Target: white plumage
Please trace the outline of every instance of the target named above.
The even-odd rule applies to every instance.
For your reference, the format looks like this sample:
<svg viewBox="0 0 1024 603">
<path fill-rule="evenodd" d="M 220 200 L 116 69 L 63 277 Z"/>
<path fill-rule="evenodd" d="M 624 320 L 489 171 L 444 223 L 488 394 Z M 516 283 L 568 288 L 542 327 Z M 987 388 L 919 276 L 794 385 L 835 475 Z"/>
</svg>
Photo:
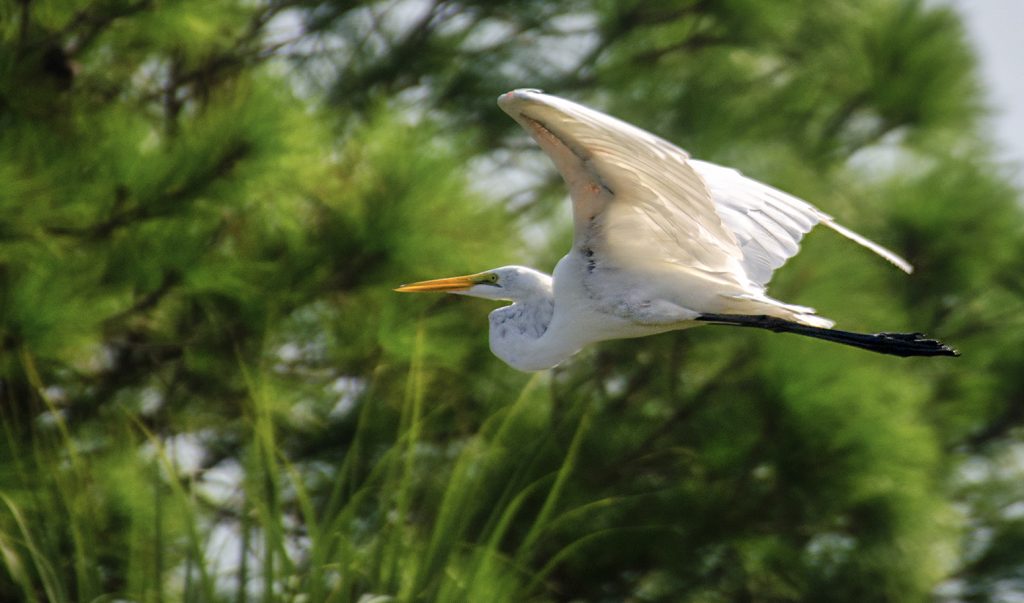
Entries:
<svg viewBox="0 0 1024 603">
<path fill-rule="evenodd" d="M 799 250 L 799 240 L 820 222 L 910 272 L 910 264 L 891 251 L 835 223 L 832 217 L 799 199 L 724 167 L 692 159 L 675 145 L 627 123 L 578 104 L 526 88 L 501 95 L 497 104 L 528 132 L 552 160 L 569 188 L 574 218 L 574 241 L 570 252 L 558 263 L 552 277 L 524 267 L 507 267 L 473 275 L 404 285 L 399 291 L 442 291 L 515 302 L 491 313 L 491 350 L 516 369 L 537 370 L 552 367 L 591 342 L 646 335 L 713 322 L 796 332 L 877 351 L 901 355 L 931 355 L 955 353 L 941 344 L 915 335 L 891 334 L 867 335 L 828 330 L 833 321 L 815 315 L 813 309 L 777 301 L 764 292 L 773 272 Z"/>
<path fill-rule="evenodd" d="M 735 237 L 743 255 L 743 264 L 749 279 L 765 287 L 774 271 L 799 251 L 799 243 L 803 235 L 820 223 L 882 256 L 906 272 L 912 272 L 912 266 L 901 257 L 856 233 L 836 223 L 832 217 L 799 198 L 744 176 L 736 170 L 697 160 L 690 160 L 691 164 L 708 185 L 718 216 Z"/>
</svg>

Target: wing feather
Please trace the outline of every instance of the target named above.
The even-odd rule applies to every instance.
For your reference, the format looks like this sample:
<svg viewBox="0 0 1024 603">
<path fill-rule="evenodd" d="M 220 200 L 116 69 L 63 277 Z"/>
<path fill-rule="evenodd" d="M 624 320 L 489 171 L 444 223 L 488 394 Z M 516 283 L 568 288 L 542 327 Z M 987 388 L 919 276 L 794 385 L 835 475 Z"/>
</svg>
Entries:
<svg viewBox="0 0 1024 603">
<path fill-rule="evenodd" d="M 600 252 L 605 265 L 627 268 L 639 275 L 675 268 L 686 268 L 712 273 L 742 286 L 748 283 L 741 264 L 742 255 L 735 236 L 719 216 L 707 184 L 694 168 L 685 152 L 667 141 L 622 121 L 557 97 L 528 93 L 517 97 L 504 96 L 498 101 L 534 138 L 552 159 L 570 189 L 576 226 L 573 246 Z"/>
<path fill-rule="evenodd" d="M 832 217 L 799 198 L 747 177 L 736 170 L 697 160 L 690 160 L 691 164 L 707 183 L 720 216 L 735 236 L 743 253 L 743 266 L 752 281 L 762 286 L 767 285 L 773 272 L 799 251 L 799 241 L 819 222 L 885 258 L 908 273 L 912 271 L 910 264 L 891 251 L 836 223 Z"/>
<path fill-rule="evenodd" d="M 502 95 L 498 103 L 529 132 L 553 161 L 569 187 L 575 222 L 574 248 L 589 258 L 598 258 L 606 274 L 628 275 L 638 283 L 647 283 L 674 273 L 701 274 L 705 280 L 713 279 L 736 292 L 762 293 L 774 270 L 798 252 L 801 238 L 820 222 L 910 272 L 910 265 L 896 254 L 834 222 L 832 217 L 799 198 L 749 178 L 735 170 L 690 158 L 684 150 L 635 126 L 567 100 L 525 89 Z"/>
</svg>

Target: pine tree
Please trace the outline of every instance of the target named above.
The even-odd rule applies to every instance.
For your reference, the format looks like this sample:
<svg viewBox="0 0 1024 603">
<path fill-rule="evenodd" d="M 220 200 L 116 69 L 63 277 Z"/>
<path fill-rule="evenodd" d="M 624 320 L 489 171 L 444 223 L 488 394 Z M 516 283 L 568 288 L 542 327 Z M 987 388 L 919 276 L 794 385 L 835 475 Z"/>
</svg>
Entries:
<svg viewBox="0 0 1024 603">
<path fill-rule="evenodd" d="M 458 600 L 841 601 L 988 600 L 1011 589 L 1020 572 L 1017 450 L 1021 423 L 1022 218 L 1016 195 L 977 128 L 984 101 L 959 21 L 950 10 L 917 0 L 825 1 L 513 2 L 199 2 L 9 0 L 0 7 L 0 405 L 6 445 L 0 448 L 0 598 L 33 600 L 160 599 Z M 412 300 L 390 292 L 401 282 L 521 262 L 548 269 L 569 244 L 558 177 L 492 101 L 501 91 L 537 86 L 602 108 L 666 137 L 699 157 L 730 165 L 803 197 L 910 259 L 918 269 L 910 278 L 826 235 L 813 234 L 771 284 L 773 295 L 811 306 L 853 330 L 922 330 L 955 344 L 962 358 L 901 361 L 784 336 L 713 328 L 600 344 L 545 376 L 513 373 L 486 350 L 486 304 L 448 298 Z"/>
</svg>

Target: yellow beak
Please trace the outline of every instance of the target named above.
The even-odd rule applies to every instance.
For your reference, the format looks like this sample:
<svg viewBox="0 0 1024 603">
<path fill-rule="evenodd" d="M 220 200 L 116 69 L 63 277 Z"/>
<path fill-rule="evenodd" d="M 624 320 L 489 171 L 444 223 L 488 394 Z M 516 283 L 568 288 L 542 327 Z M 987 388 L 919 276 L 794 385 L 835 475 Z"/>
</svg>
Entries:
<svg viewBox="0 0 1024 603">
<path fill-rule="evenodd" d="M 430 280 L 401 285 L 393 290 L 398 292 L 446 292 L 467 290 L 480 282 L 481 274 L 470 275 Z"/>
</svg>

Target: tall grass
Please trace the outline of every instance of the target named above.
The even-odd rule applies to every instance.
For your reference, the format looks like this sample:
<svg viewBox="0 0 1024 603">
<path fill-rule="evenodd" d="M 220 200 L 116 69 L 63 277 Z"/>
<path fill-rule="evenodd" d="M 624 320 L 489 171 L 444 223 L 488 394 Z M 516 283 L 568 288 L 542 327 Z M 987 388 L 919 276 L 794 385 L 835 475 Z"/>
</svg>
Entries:
<svg viewBox="0 0 1024 603">
<path fill-rule="evenodd" d="M 279 438 L 278 404 L 259 370 L 247 375 L 249 398 L 238 496 L 218 505 L 204 498 L 196 476 L 183 474 L 164 437 L 152 432 L 129 411 L 107 413 L 104 424 L 88 434 L 71 432 L 58 408 L 48 401 L 27 354 L 22 360 L 33 376 L 40 417 L 27 432 L 10 416 L 1 416 L 7 441 L 0 498 L 0 595 L 31 601 L 316 601 L 350 603 L 373 601 L 519 601 L 544 599 L 544 578 L 558 563 L 540 557 L 549 547 L 539 545 L 564 509 L 563 494 L 590 419 L 585 408 L 577 408 L 554 421 L 549 392 L 540 376 L 529 381 L 512 404 L 489 417 L 475 434 L 451 442 L 437 437 L 431 427 L 444 403 L 443 396 L 430 388 L 431 375 L 416 355 L 407 375 L 396 428 L 392 424 L 390 442 L 382 444 L 378 433 L 387 426 L 380 409 L 390 401 L 375 398 L 378 388 L 369 387 L 358 407 L 357 427 L 339 464 L 329 469 L 330 488 L 317 487 L 310 464 L 291 459 Z M 228 525 L 237 559 L 224 561 L 212 547 L 215 527 Z"/>
</svg>

